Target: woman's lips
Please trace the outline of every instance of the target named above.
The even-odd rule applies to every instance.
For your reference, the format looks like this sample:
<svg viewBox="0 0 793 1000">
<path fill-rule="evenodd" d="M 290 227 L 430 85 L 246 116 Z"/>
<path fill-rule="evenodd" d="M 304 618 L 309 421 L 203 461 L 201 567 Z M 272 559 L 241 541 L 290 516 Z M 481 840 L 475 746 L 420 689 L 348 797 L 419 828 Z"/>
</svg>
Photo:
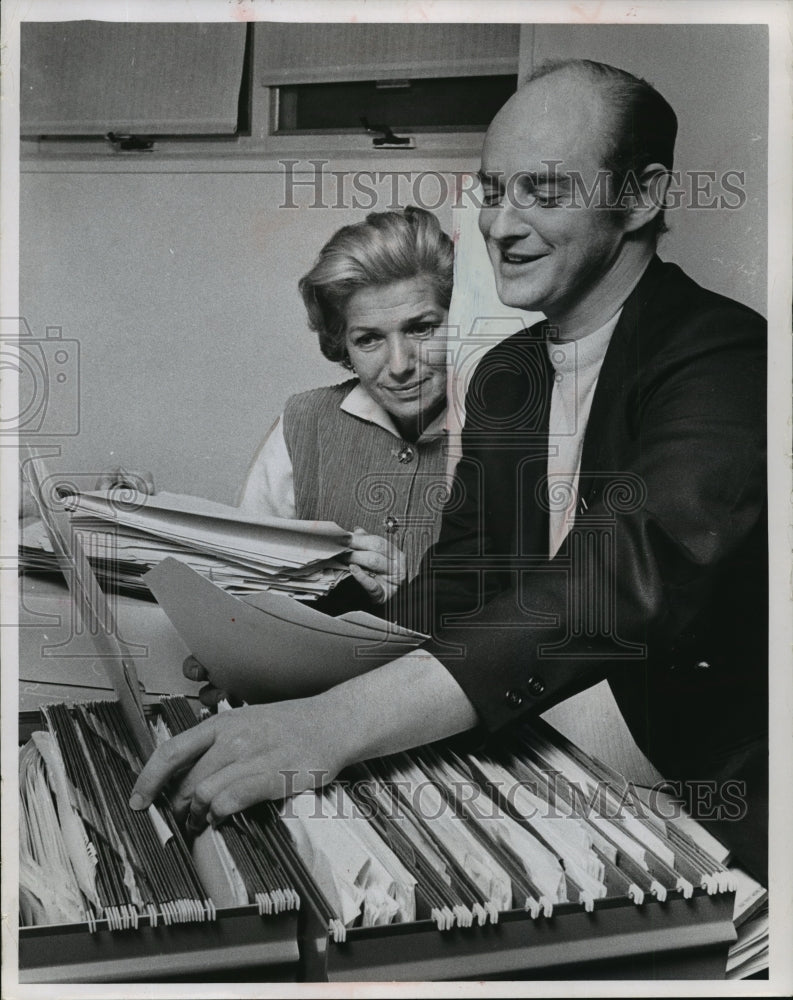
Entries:
<svg viewBox="0 0 793 1000">
<path fill-rule="evenodd" d="M 388 391 L 396 393 L 409 393 L 418 389 L 423 385 L 423 381 L 401 386 L 385 386 Z"/>
<path fill-rule="evenodd" d="M 385 390 L 398 398 L 412 398 L 420 395 L 424 386 L 431 380 L 422 378 L 421 380 L 403 385 L 393 386 L 395 385 L 383 385 Z"/>
</svg>

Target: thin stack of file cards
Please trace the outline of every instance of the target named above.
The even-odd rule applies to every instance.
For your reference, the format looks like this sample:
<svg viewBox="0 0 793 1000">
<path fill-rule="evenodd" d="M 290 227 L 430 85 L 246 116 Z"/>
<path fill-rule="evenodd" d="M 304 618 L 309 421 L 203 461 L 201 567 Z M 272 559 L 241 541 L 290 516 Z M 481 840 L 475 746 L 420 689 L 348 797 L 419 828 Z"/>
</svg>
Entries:
<svg viewBox="0 0 793 1000">
<path fill-rule="evenodd" d="M 246 597 L 234 597 L 183 563 L 168 558 L 148 573 L 145 582 L 193 655 L 203 664 L 213 685 L 237 701 L 260 702 L 312 695 L 417 648 L 427 637 L 364 612 L 351 612 L 335 617 L 279 593 L 269 591 Z"/>
<path fill-rule="evenodd" d="M 325 595 L 349 574 L 340 558 L 347 550 L 349 534 L 334 523 L 269 518 L 254 520 L 236 508 L 200 498 L 163 492 L 152 496 L 131 489 L 77 493 L 64 502 L 70 512 L 71 530 L 77 533 L 98 577 L 105 583 L 135 592 L 146 592 L 143 574 L 166 558 L 179 560 L 229 592 L 245 594 L 273 589 L 307 601 Z M 20 560 L 24 569 L 54 569 L 55 559 L 47 530 L 40 521 L 23 527 Z"/>
<path fill-rule="evenodd" d="M 416 918 L 415 878 L 388 844 L 368 821 L 341 785 L 323 791 L 303 794 L 288 800 L 281 809 L 281 817 L 312 879 L 324 898 L 329 931 L 335 941 L 344 941 L 347 927 L 358 926 L 368 927 L 412 921 Z"/>
<path fill-rule="evenodd" d="M 241 815 L 219 830 L 207 830 L 189 847 L 165 801 L 139 813 L 130 809 L 127 802 L 142 764 L 117 702 L 101 701 L 68 706 L 54 703 L 42 710 L 47 729 L 36 733 L 20 752 L 20 922 L 22 926 L 85 923 L 91 932 L 103 921 L 110 930 L 121 930 L 214 920 L 218 906 L 254 904 L 262 915 L 297 909 L 300 900 L 281 858 L 290 856 L 276 845 L 280 834 L 255 820 Z M 157 743 L 197 721 L 185 698 L 167 699 L 151 731 Z"/>
</svg>

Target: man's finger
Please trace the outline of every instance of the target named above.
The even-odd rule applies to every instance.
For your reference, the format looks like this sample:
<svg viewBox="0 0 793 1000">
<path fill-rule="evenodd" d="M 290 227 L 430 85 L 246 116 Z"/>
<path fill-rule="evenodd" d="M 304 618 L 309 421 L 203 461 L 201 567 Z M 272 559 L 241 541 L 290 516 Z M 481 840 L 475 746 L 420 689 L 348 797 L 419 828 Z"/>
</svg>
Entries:
<svg viewBox="0 0 793 1000">
<path fill-rule="evenodd" d="M 178 799 L 172 801 L 173 811 L 178 818 L 184 817 L 187 829 L 192 833 L 196 833 L 209 823 L 215 824 L 229 816 L 263 800 L 284 797 L 284 782 L 271 779 L 268 769 L 261 767 L 261 761 L 249 760 L 234 762 L 201 779 L 186 797 L 180 794 Z M 292 790 L 303 791 L 302 785 Z"/>
<path fill-rule="evenodd" d="M 190 655 L 183 662 L 182 669 L 183 675 L 189 679 L 197 681 L 207 681 L 209 678 L 205 668 L 194 656 Z"/>
<path fill-rule="evenodd" d="M 208 815 L 215 799 L 222 790 L 230 785 L 235 779 L 235 774 L 239 772 L 241 766 L 232 764 L 201 780 L 194 788 L 190 800 L 187 804 L 186 823 L 187 828 L 192 831 L 199 830 L 208 823 Z"/>
<path fill-rule="evenodd" d="M 226 692 L 213 686 L 212 684 L 208 684 L 200 689 L 198 697 L 200 701 L 205 707 L 210 708 L 217 707 L 218 703 L 226 697 Z"/>
<path fill-rule="evenodd" d="M 129 803 L 133 811 L 147 808 L 173 777 L 184 770 L 190 763 L 212 746 L 215 738 L 215 721 L 213 717 L 174 737 L 157 748 L 137 778 Z"/>
<path fill-rule="evenodd" d="M 290 794 L 300 792 L 312 786 L 308 781 L 296 781 L 292 777 L 289 782 L 285 782 L 280 775 L 269 775 L 248 773 L 233 780 L 227 780 L 214 797 L 206 815 L 206 821 L 214 825 L 231 815 L 241 811 L 266 799 L 278 799 L 283 797 L 285 787 L 289 787 Z"/>
</svg>

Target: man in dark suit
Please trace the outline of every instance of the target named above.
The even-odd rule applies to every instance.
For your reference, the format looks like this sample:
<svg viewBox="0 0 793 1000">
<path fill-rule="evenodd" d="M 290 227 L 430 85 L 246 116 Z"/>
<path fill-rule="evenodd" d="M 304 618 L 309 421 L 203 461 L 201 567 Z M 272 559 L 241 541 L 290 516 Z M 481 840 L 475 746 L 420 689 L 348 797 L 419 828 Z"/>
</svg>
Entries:
<svg viewBox="0 0 793 1000">
<path fill-rule="evenodd" d="M 676 122 L 670 105 L 647 84 L 614 68 L 577 62 L 544 69 L 503 108 L 489 130 L 481 160 L 484 202 L 479 218 L 502 302 L 544 312 L 549 319 L 492 349 L 477 369 L 469 394 L 455 499 L 445 514 L 441 539 L 425 565 L 422 593 L 408 595 L 411 606 L 430 610 L 431 651 L 450 671 L 490 730 L 541 710 L 606 676 L 636 741 L 664 776 L 681 784 L 690 807 L 756 874 L 765 877 L 767 792 L 767 546 L 765 456 L 765 323 L 754 311 L 703 289 L 655 254 L 664 178 L 671 171 Z M 605 168 L 603 187 L 593 180 Z"/>
<path fill-rule="evenodd" d="M 646 83 L 611 67 L 575 61 L 542 70 L 501 109 L 487 134 L 482 161 L 484 200 L 480 220 L 501 299 L 508 305 L 544 312 L 548 321 L 497 346 L 480 364 L 467 396 L 463 456 L 438 545 L 428 555 L 418 582 L 401 596 L 398 616 L 421 614 L 434 635 L 426 647 L 310 699 L 246 708 L 206 722 L 156 754 L 137 783 L 139 808 L 178 770 L 183 776 L 171 798 L 199 824 L 284 792 L 278 771 L 290 771 L 293 791 L 333 777 L 344 765 L 482 726 L 493 731 L 539 712 L 605 676 L 639 744 L 667 778 L 697 781 L 696 815 L 719 825 L 718 833 L 757 876 L 765 877 L 767 736 L 764 327 L 760 317 L 732 301 L 705 291 L 655 254 L 677 125 L 668 103 Z"/>
</svg>

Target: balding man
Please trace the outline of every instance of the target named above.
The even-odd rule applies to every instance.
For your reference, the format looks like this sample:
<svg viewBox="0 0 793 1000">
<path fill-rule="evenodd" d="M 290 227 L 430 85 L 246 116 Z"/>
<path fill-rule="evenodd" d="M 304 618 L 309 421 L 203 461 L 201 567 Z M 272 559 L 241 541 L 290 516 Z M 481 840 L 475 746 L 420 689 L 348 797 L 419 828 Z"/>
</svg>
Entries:
<svg viewBox="0 0 793 1000">
<path fill-rule="evenodd" d="M 284 791 L 278 771 L 290 771 L 293 789 L 312 786 L 350 763 L 482 726 L 493 731 L 542 711 L 605 676 L 639 745 L 667 778 L 695 782 L 697 818 L 714 822 L 741 862 L 761 878 L 765 875 L 767 732 L 765 465 L 765 338 L 761 317 L 734 302 L 706 291 L 655 254 L 673 154 L 677 120 L 667 102 L 645 82 L 612 67 L 581 61 L 545 67 L 520 89 L 498 114 L 486 136 L 481 173 L 484 195 L 480 224 L 504 304 L 544 312 L 548 321 L 503 342 L 480 363 L 467 398 L 462 461 L 439 541 L 399 607 L 421 611 L 434 636 L 426 647 L 311 699 L 241 709 L 203 724 L 155 755 L 138 782 L 140 808 L 178 771 L 184 772 L 173 798 L 197 825 Z"/>
<path fill-rule="evenodd" d="M 665 777 L 681 783 L 692 807 L 756 874 L 765 875 L 767 806 L 767 551 L 765 465 L 765 323 L 748 308 L 704 290 L 655 253 L 668 177 L 672 168 L 677 119 L 666 101 L 646 83 L 613 67 L 579 61 L 545 67 L 497 115 L 486 136 L 480 173 L 485 197 L 479 220 L 503 303 L 544 313 L 549 321 L 517 334 L 490 352 L 478 368 L 468 398 L 457 498 L 446 512 L 440 543 L 427 562 L 423 595 L 411 603 L 431 607 L 436 640 L 426 648 L 445 664 L 490 730 L 544 709 L 605 676 L 639 745 Z"/>
</svg>

